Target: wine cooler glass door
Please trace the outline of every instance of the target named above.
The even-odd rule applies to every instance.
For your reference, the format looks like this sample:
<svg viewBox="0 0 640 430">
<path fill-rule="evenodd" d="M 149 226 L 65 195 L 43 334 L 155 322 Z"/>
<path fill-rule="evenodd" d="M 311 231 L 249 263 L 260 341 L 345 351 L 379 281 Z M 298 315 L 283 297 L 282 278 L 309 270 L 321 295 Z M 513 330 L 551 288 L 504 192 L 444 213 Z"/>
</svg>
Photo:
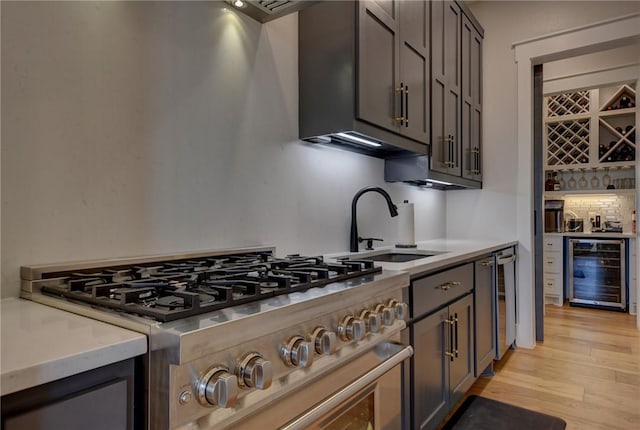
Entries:
<svg viewBox="0 0 640 430">
<path fill-rule="evenodd" d="M 570 305 L 609 308 L 620 310 L 626 310 L 627 306 L 626 285 L 626 263 L 625 240 L 597 240 L 569 239 L 568 267 L 569 277 L 569 297 Z"/>
</svg>

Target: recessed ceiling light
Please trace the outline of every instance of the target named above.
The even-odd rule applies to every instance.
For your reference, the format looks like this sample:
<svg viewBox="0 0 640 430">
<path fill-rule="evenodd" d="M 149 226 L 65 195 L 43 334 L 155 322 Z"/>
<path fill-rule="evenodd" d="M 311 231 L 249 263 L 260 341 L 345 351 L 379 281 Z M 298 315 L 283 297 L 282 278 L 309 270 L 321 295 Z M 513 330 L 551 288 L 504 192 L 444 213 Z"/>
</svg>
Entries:
<svg viewBox="0 0 640 430">
<path fill-rule="evenodd" d="M 238 8 L 242 8 L 245 7 L 245 2 L 242 0 L 233 0 L 232 3 L 233 6 Z"/>
</svg>

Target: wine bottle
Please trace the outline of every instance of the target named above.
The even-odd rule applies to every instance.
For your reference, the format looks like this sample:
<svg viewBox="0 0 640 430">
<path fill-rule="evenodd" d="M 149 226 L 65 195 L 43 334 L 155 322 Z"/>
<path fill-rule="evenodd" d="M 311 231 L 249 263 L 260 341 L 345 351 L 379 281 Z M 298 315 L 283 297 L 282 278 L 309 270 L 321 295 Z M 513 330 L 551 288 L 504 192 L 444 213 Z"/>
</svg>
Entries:
<svg viewBox="0 0 640 430">
<path fill-rule="evenodd" d="M 629 97 L 625 95 L 626 96 L 622 96 L 619 101 L 620 107 L 621 108 L 628 108 L 631 101 Z"/>
<path fill-rule="evenodd" d="M 557 172 L 553 172 L 553 191 L 559 191 L 561 190 L 560 183 L 558 179 L 558 175 Z"/>
<path fill-rule="evenodd" d="M 554 183 L 551 172 L 548 172 L 547 175 L 547 179 L 545 182 L 545 191 L 554 191 Z"/>
</svg>

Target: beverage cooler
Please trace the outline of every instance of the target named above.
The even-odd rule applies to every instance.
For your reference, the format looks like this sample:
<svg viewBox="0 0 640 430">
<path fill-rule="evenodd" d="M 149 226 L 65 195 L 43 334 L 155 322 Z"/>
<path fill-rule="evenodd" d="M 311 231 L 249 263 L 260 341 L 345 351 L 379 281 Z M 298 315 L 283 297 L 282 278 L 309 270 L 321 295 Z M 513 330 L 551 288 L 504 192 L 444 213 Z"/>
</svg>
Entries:
<svg viewBox="0 0 640 430">
<path fill-rule="evenodd" d="M 596 307 L 623 311 L 627 311 L 627 281 L 626 246 L 626 239 L 575 239 L 571 238 L 568 242 L 568 257 L 569 297 L 570 305 Z"/>
</svg>

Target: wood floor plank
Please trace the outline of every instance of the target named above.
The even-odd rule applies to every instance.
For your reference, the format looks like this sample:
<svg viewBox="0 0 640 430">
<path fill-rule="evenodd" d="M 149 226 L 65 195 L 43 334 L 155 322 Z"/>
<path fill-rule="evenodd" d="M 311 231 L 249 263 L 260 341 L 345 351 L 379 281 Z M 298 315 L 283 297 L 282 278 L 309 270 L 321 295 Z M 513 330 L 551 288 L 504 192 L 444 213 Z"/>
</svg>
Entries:
<svg viewBox="0 0 640 430">
<path fill-rule="evenodd" d="M 567 422 L 567 430 L 618 430 L 640 429 L 640 331 L 636 326 L 636 317 L 625 313 L 575 307 L 559 307 L 548 305 L 545 311 L 545 340 L 532 350 L 516 349 L 507 353 L 504 359 L 494 365 L 495 376 L 479 378 L 467 394 L 474 394 L 523 407 L 562 418 Z"/>
</svg>

